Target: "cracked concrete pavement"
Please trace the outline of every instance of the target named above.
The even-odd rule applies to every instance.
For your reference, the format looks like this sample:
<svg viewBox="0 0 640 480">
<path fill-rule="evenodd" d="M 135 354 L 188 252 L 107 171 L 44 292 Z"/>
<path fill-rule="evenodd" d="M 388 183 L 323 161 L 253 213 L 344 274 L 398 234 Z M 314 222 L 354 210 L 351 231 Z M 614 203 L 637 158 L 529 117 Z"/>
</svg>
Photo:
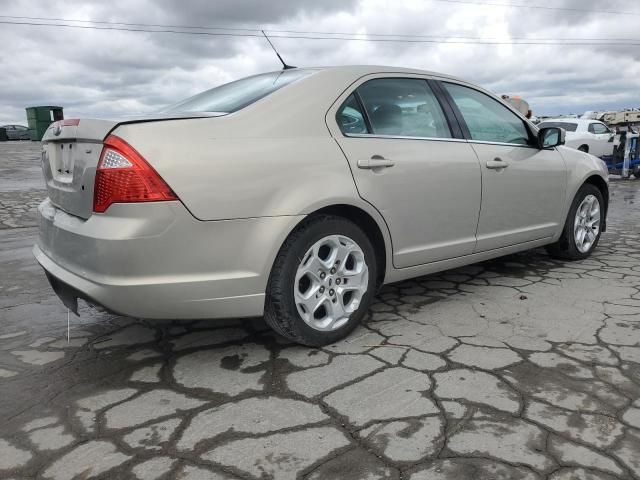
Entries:
<svg viewBox="0 0 640 480">
<path fill-rule="evenodd" d="M 261 318 L 248 321 L 149 322 L 98 313 L 83 305 L 80 318 L 71 316 L 71 341 L 66 340 L 67 313 L 50 288 L 30 252 L 36 236 L 34 207 L 44 196 L 39 169 L 39 144 L 11 142 L 0 143 L 0 456 L 0 478 L 29 479 L 250 479 L 259 478 L 460 480 L 493 479 L 552 480 L 639 479 L 640 470 L 640 182 L 613 181 L 609 228 L 592 258 L 574 263 L 551 260 L 541 249 L 383 287 L 364 324 L 345 341 L 318 350 L 290 344 L 267 329 Z"/>
</svg>

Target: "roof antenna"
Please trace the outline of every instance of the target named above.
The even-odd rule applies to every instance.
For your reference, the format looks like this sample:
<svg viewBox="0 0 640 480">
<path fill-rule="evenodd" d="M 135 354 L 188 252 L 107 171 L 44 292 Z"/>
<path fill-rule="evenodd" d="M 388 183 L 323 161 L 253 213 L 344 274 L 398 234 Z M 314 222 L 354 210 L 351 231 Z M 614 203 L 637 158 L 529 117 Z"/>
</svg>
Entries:
<svg viewBox="0 0 640 480">
<path fill-rule="evenodd" d="M 277 51 L 272 43 L 269 38 L 264 31 L 265 30 L 261 30 L 262 33 L 277 56 L 283 65 L 283 70 L 292 69 L 296 68 L 295 66 L 287 65 Z"/>
</svg>

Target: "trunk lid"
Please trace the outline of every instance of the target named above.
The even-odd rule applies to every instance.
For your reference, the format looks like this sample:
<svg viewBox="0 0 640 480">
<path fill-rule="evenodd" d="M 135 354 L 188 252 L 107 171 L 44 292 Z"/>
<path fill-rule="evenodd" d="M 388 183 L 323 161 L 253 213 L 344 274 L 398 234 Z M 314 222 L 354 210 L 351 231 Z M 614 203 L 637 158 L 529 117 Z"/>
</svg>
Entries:
<svg viewBox="0 0 640 480">
<path fill-rule="evenodd" d="M 181 115 L 160 115 L 114 120 L 82 119 L 78 121 L 63 120 L 50 125 L 42 139 L 43 147 L 41 161 L 48 195 L 52 203 L 57 207 L 72 215 L 85 219 L 89 218 L 93 211 L 93 199 L 96 170 L 100 157 L 104 139 L 116 127 L 123 124 L 172 120 L 187 118 L 200 118 L 224 115 L 224 113 L 201 113 Z"/>
<path fill-rule="evenodd" d="M 109 132 L 116 126 L 117 122 L 101 120 L 82 120 L 76 125 L 63 125 L 64 121 L 52 124 L 43 136 L 42 167 L 49 198 L 54 205 L 68 213 L 86 219 L 91 215 L 93 203 L 93 187 L 96 169 L 102 148 L 102 141 Z"/>
</svg>

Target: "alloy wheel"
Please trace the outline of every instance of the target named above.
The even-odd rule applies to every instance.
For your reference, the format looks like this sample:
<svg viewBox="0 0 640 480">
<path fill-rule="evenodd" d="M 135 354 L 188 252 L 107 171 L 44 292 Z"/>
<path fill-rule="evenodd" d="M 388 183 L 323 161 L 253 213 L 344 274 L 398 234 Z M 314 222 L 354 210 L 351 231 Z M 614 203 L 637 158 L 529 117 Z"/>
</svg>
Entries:
<svg viewBox="0 0 640 480">
<path fill-rule="evenodd" d="M 306 324 L 319 331 L 332 331 L 338 329 L 347 323 L 350 315 L 358 309 L 367 290 L 369 273 L 364 254 L 360 246 L 352 239 L 343 235 L 330 235 L 319 240 L 312 245 L 303 257 L 297 269 L 294 284 L 294 300 L 299 314 Z"/>
<path fill-rule="evenodd" d="M 577 209 L 574 224 L 574 238 L 576 247 L 580 253 L 586 253 L 592 248 L 600 230 L 600 204 L 595 195 L 587 195 L 580 204 Z"/>
</svg>

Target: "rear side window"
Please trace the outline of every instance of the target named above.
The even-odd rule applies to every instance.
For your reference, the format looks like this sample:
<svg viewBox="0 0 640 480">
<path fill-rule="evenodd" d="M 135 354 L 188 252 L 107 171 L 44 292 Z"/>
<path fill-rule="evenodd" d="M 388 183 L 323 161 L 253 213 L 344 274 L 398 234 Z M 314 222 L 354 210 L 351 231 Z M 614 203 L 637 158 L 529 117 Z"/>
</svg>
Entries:
<svg viewBox="0 0 640 480">
<path fill-rule="evenodd" d="M 464 118 L 473 140 L 491 142 L 529 145 L 529 133 L 523 121 L 514 113 L 498 101 L 483 93 L 470 88 L 455 84 L 443 83 Z"/>
<path fill-rule="evenodd" d="M 595 134 L 603 134 L 610 133 L 609 129 L 604 125 L 599 123 L 591 123 L 589 126 L 589 132 Z"/>
<path fill-rule="evenodd" d="M 343 134 L 364 134 L 368 133 L 366 124 L 362 110 L 354 94 L 351 94 L 340 108 L 336 116 L 337 122 Z"/>
<path fill-rule="evenodd" d="M 451 138 L 451 134 L 444 114 L 435 96 L 431 90 L 426 80 L 405 78 L 382 78 L 369 81 L 360 86 L 357 90 L 368 116 L 373 134 L 397 136 L 435 138 Z"/>
<path fill-rule="evenodd" d="M 314 70 L 291 69 L 257 75 L 245 78 L 219 86 L 196 95 L 169 107 L 162 112 L 170 113 L 203 112 L 218 112 L 231 113 L 239 110 L 291 83 L 312 74 Z"/>
<path fill-rule="evenodd" d="M 578 126 L 576 123 L 562 122 L 543 122 L 538 125 L 538 128 L 548 128 L 553 127 L 558 128 L 562 128 L 569 132 L 575 132 Z"/>
</svg>

